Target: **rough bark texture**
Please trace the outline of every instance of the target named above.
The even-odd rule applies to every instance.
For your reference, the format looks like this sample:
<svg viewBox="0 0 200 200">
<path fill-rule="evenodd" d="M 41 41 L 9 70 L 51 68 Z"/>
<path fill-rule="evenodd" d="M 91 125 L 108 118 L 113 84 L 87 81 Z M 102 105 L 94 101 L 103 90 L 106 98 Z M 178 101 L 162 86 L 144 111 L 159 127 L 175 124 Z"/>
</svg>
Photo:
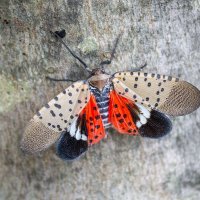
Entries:
<svg viewBox="0 0 200 200">
<path fill-rule="evenodd" d="M 200 88 L 199 76 L 200 68 L 199 62 L 200 54 L 200 0 L 92 0 L 9 0 L 0 0 L 1 9 L 0 42 L 1 55 L 0 76 L 0 121 L 0 199 L 41 199 L 96 200 L 109 199 L 166 200 L 200 200 L 200 129 L 200 110 L 186 116 L 172 119 L 174 126 L 172 133 L 164 138 L 156 140 L 121 135 L 114 131 L 109 131 L 108 138 L 91 148 L 85 156 L 74 162 L 65 163 L 55 156 L 53 147 L 37 156 L 26 156 L 19 148 L 19 143 L 25 126 L 37 109 L 69 85 L 71 83 L 53 83 L 45 80 L 46 75 L 54 77 L 69 77 L 75 79 L 86 79 L 88 75 L 72 57 L 54 39 L 48 31 L 65 28 L 67 33 L 65 41 L 92 67 L 97 67 L 102 57 L 108 56 L 106 52 L 111 50 L 114 40 L 120 32 L 124 30 L 114 61 L 106 70 L 111 73 L 121 70 L 130 70 L 147 62 L 148 67 L 145 71 L 181 77 Z"/>
</svg>

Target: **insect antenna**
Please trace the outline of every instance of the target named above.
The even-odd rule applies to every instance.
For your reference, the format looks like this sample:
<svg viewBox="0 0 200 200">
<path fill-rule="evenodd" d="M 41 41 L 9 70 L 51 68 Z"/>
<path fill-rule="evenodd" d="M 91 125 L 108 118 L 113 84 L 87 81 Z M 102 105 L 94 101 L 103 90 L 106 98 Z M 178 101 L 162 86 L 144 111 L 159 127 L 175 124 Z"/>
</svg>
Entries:
<svg viewBox="0 0 200 200">
<path fill-rule="evenodd" d="M 90 72 L 93 70 L 90 70 L 86 63 L 79 58 L 78 56 L 73 53 L 73 52 L 66 44 L 62 39 L 63 38 L 64 38 L 66 34 L 65 30 L 60 30 L 62 31 L 56 31 L 54 32 L 50 31 L 50 33 L 54 35 L 64 46 L 70 53 L 72 56 L 78 60 L 79 60 L 79 61 L 84 67 L 88 72 Z"/>
<path fill-rule="evenodd" d="M 111 64 L 112 61 L 115 55 L 117 46 L 118 46 L 119 40 L 123 33 L 124 32 L 121 32 L 116 39 L 115 42 L 114 46 L 112 50 L 110 60 L 106 60 L 101 62 L 100 64 L 102 67 L 103 69 L 103 65 L 107 65 Z"/>
</svg>

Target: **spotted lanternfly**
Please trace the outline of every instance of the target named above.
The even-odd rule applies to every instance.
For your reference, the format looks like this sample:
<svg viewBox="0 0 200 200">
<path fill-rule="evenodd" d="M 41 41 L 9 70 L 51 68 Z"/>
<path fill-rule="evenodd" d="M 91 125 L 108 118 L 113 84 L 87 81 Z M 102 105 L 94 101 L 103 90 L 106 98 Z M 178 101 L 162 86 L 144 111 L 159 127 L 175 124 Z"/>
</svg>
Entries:
<svg viewBox="0 0 200 200">
<path fill-rule="evenodd" d="M 158 138 L 169 133 L 172 128 L 172 124 L 167 115 L 174 116 L 179 116 L 188 114 L 197 109 L 200 105 L 200 91 L 195 87 L 189 83 L 170 76 L 140 72 L 141 68 L 135 71 L 119 72 L 112 75 L 105 73 L 102 65 L 111 63 L 117 44 L 118 38 L 112 53 L 110 61 L 105 61 L 101 63 L 101 67 L 91 71 L 83 61 L 72 52 L 62 39 L 65 35 L 65 31 L 53 33 L 57 38 L 70 52 L 73 56 L 79 60 L 88 71 L 90 71 L 90 76 L 87 80 L 74 82 L 74 83 L 58 95 L 47 104 L 32 118 L 27 127 L 21 143 L 22 149 L 30 153 L 36 153 L 46 149 L 56 142 L 56 148 L 57 154 L 61 159 L 68 160 L 72 160 L 85 153 L 90 146 L 97 143 L 106 137 L 106 129 L 111 126 L 116 129 L 119 133 L 131 135 L 139 135 L 145 137 Z"/>
</svg>

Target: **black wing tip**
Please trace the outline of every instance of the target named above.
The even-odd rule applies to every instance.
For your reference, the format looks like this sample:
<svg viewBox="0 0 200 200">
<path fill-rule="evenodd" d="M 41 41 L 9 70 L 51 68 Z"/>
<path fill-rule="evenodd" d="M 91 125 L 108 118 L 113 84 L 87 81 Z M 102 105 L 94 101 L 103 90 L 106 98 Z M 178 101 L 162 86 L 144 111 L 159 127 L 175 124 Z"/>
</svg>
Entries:
<svg viewBox="0 0 200 200">
<path fill-rule="evenodd" d="M 88 144 L 87 141 L 80 140 L 76 140 L 76 138 L 70 136 L 69 132 L 66 132 L 62 134 L 56 145 L 56 152 L 57 156 L 63 160 L 68 161 L 72 161 L 77 159 L 86 152 L 88 148 Z"/>
<path fill-rule="evenodd" d="M 57 31 L 53 32 L 57 35 L 55 36 L 59 36 L 60 38 L 64 38 L 66 36 L 66 32 L 63 28 L 61 31 Z"/>
<path fill-rule="evenodd" d="M 143 125 L 139 130 L 139 134 L 143 137 L 146 137 L 154 139 L 158 139 L 164 136 L 165 136 L 171 132 L 172 128 L 172 123 L 170 119 L 164 114 L 156 110 L 152 110 L 150 119 L 148 120 L 147 124 Z"/>
</svg>

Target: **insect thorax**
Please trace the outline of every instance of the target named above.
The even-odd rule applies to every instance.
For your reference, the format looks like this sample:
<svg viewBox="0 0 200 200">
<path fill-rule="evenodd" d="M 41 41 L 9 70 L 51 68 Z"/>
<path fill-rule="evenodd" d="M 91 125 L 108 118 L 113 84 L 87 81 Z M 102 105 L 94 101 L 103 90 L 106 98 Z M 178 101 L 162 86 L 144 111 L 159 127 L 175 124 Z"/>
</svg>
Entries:
<svg viewBox="0 0 200 200">
<path fill-rule="evenodd" d="M 110 80 L 111 76 L 109 74 L 105 73 L 105 71 L 100 68 L 96 68 L 98 69 L 94 69 L 91 74 L 89 78 L 88 77 L 88 82 L 92 85 L 97 88 L 101 91 L 102 91 L 105 86 L 109 81 L 110 83 Z"/>
</svg>

